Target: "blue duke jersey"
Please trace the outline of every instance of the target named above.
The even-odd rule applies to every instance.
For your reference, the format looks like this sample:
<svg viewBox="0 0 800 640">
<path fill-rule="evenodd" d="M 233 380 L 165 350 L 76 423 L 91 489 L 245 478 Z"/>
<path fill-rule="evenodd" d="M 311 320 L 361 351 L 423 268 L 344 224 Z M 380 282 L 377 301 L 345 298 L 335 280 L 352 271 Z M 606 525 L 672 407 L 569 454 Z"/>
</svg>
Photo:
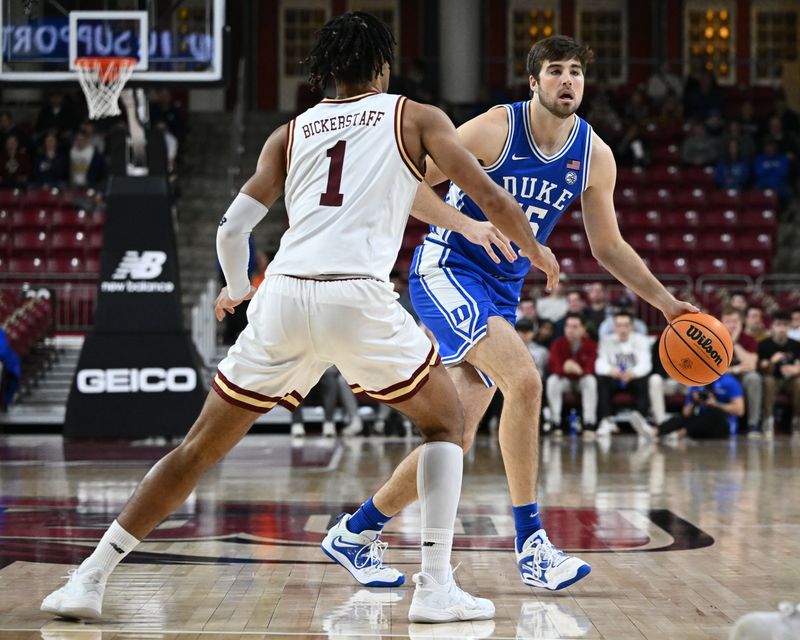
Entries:
<svg viewBox="0 0 800 640">
<path fill-rule="evenodd" d="M 546 156 L 538 148 L 532 136 L 529 120 L 529 100 L 499 107 L 508 111 L 509 134 L 500 157 L 484 169 L 492 179 L 515 197 L 529 220 L 538 241 L 545 244 L 559 218 L 586 188 L 589 171 L 592 129 L 587 122 L 578 117 L 568 139 L 562 149 L 552 156 Z M 511 264 L 504 257 L 499 265 L 494 263 L 482 248 L 469 242 L 460 234 L 432 226 L 426 240 L 451 248 L 443 264 L 462 263 L 465 259 L 470 266 L 492 276 L 509 279 L 523 279 L 532 266 L 527 258 L 521 258 Z M 487 217 L 469 196 L 451 182 L 445 201 L 474 220 L 485 221 Z"/>
<path fill-rule="evenodd" d="M 440 353 L 445 364 L 456 364 L 462 360 L 469 349 L 485 335 L 489 316 L 501 316 L 513 324 L 523 280 L 532 265 L 527 258 L 519 258 L 512 264 L 499 254 L 500 264 L 493 262 L 482 247 L 472 244 L 460 234 L 432 226 L 423 243 L 416 249 L 409 282 L 412 302 L 423 323 L 431 330 L 439 343 Z M 507 111 L 509 129 L 505 144 L 497 160 L 484 168 L 488 176 L 514 196 L 527 216 L 538 241 L 544 244 L 561 216 L 586 188 L 589 178 L 592 128 L 578 116 L 564 146 L 550 157 L 542 153 L 534 142 L 529 119 L 529 100 L 497 107 Z M 475 202 L 455 184 L 451 183 L 445 201 L 471 218 L 482 222 L 488 219 Z M 484 376 L 487 385 L 492 382 Z"/>
</svg>

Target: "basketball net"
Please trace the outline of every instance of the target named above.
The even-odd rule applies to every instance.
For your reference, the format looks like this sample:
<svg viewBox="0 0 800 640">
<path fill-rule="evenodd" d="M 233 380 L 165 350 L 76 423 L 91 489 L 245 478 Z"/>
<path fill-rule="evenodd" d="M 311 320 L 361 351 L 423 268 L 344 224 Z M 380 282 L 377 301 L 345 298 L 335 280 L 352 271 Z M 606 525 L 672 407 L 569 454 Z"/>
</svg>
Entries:
<svg viewBox="0 0 800 640">
<path fill-rule="evenodd" d="M 94 120 L 121 114 L 118 104 L 119 97 L 122 90 L 133 71 L 136 62 L 136 58 L 83 57 L 75 60 L 80 85 L 86 97 L 89 113 L 89 118 Z"/>
</svg>

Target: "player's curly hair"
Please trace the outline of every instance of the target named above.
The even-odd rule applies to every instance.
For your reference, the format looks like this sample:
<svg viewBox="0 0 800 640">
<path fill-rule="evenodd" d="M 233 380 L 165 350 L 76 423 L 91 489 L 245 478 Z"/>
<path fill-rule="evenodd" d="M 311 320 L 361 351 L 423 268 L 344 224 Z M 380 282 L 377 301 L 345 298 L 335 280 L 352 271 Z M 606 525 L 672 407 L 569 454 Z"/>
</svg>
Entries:
<svg viewBox="0 0 800 640">
<path fill-rule="evenodd" d="M 324 90 L 331 77 L 344 82 L 357 84 L 368 82 L 381 71 L 384 63 L 393 64 L 395 40 L 388 26 L 378 18 L 366 12 L 354 11 L 330 19 L 321 29 L 309 55 L 303 62 L 309 65 L 308 81 L 314 87 Z"/>
</svg>

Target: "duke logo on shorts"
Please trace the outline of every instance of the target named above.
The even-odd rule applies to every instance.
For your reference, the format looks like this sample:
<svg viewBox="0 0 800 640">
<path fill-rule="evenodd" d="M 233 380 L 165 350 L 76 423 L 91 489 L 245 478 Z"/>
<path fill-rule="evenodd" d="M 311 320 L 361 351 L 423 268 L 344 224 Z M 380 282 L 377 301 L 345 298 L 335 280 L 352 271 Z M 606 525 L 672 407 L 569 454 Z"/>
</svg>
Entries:
<svg viewBox="0 0 800 640">
<path fill-rule="evenodd" d="M 411 269 L 409 285 L 412 302 L 420 318 L 436 337 L 443 363 L 451 366 L 462 361 L 469 349 L 485 335 L 489 316 L 501 316 L 513 324 L 524 278 L 531 266 L 529 259 L 520 257 L 513 264 L 500 255 L 500 264 L 494 263 L 481 246 L 473 244 L 457 233 L 431 225 L 428 235 L 415 252 Z M 592 127 L 578 116 L 564 146 L 550 157 L 542 153 L 533 139 L 529 117 L 530 100 L 497 107 L 507 110 L 509 132 L 500 156 L 494 163 L 484 168 L 488 176 L 514 196 L 527 216 L 537 240 L 544 244 L 561 216 L 586 188 L 590 169 Z M 445 201 L 476 221 L 488 220 L 476 203 L 451 181 Z M 493 383 L 482 373 L 487 385 Z"/>
</svg>

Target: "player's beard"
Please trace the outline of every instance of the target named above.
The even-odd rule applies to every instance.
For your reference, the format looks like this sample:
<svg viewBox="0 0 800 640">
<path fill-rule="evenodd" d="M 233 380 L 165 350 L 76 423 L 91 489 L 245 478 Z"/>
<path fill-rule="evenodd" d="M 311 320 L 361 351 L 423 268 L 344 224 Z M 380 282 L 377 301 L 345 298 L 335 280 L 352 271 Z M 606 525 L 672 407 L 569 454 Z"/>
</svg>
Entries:
<svg viewBox="0 0 800 640">
<path fill-rule="evenodd" d="M 580 103 L 576 98 L 571 105 L 563 105 L 558 103 L 558 97 L 548 101 L 545 97 L 545 95 L 540 86 L 536 86 L 536 95 L 540 104 L 553 115 L 561 119 L 566 119 L 575 113 L 580 105 Z"/>
</svg>

